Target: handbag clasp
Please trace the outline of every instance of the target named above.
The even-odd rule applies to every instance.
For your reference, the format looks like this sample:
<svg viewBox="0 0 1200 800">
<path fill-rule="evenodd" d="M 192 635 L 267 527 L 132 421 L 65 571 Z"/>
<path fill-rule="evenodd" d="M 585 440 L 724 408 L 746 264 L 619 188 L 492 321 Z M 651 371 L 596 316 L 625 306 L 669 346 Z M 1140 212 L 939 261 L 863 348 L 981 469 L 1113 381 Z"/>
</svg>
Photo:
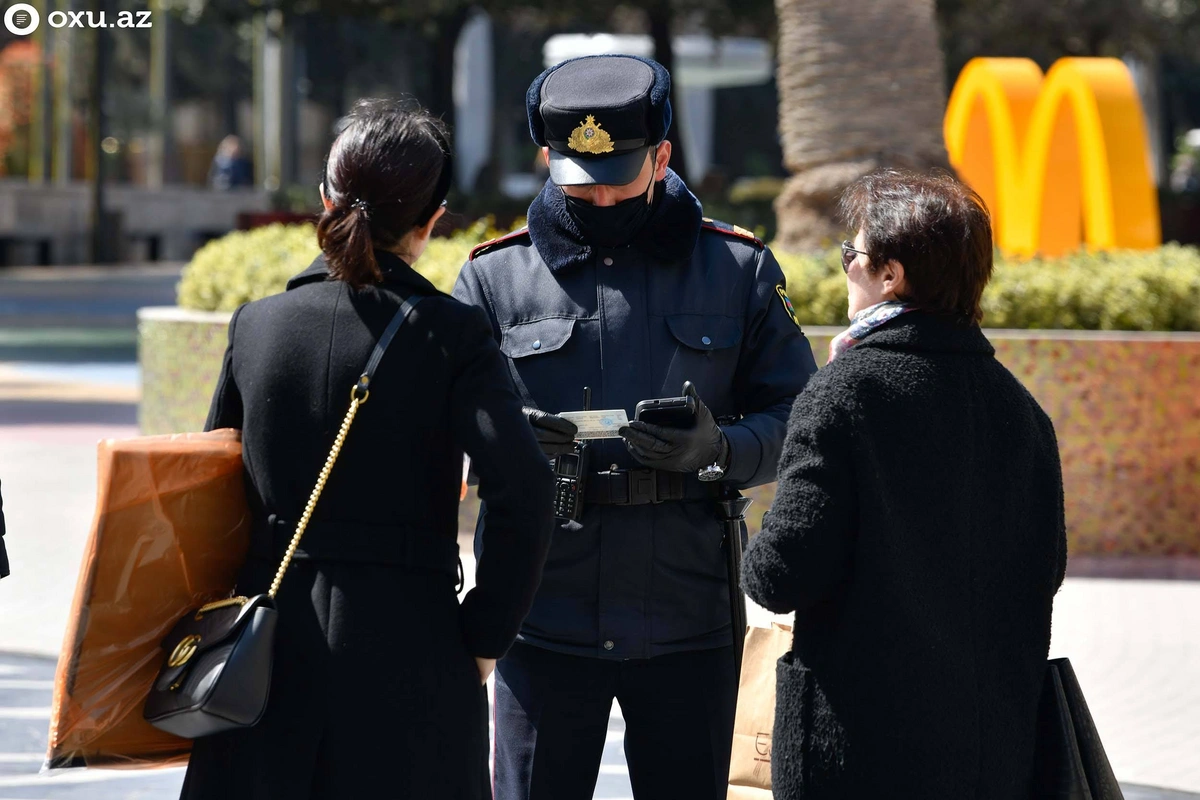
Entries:
<svg viewBox="0 0 1200 800">
<path fill-rule="evenodd" d="M 179 642 L 173 651 L 168 661 L 168 667 L 172 668 L 176 668 L 184 665 L 194 656 L 198 649 L 198 646 L 202 638 L 200 635 L 189 635 Z"/>
</svg>

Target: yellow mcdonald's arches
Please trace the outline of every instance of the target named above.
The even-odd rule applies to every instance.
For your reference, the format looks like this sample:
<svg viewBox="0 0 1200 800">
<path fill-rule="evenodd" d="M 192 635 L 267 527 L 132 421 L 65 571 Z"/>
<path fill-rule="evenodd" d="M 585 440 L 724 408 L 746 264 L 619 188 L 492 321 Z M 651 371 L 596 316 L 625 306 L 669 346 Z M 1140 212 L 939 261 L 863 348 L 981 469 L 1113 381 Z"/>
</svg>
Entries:
<svg viewBox="0 0 1200 800">
<path fill-rule="evenodd" d="M 944 130 L 950 160 L 961 178 L 977 190 L 993 212 L 995 240 L 1003 250 L 1020 255 L 1062 255 L 1086 243 L 1089 249 L 1151 249 L 1161 244 L 1161 225 L 1140 103 L 1128 68 L 1118 59 L 1070 58 L 1059 60 L 1044 77 L 1035 63 L 1027 59 L 981 58 L 970 61 L 957 81 L 947 109 Z"/>
</svg>

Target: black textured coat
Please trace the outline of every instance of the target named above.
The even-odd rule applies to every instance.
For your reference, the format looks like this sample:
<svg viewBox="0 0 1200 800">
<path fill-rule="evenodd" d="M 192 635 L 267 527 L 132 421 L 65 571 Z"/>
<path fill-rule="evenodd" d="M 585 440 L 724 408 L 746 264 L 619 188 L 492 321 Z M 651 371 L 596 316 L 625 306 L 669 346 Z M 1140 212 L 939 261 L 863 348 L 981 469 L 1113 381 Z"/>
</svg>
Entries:
<svg viewBox="0 0 1200 800">
<path fill-rule="evenodd" d="M 534 597 L 552 529 L 552 475 L 525 419 L 485 315 L 442 294 L 396 257 L 380 253 L 386 273 L 383 287 L 356 291 L 328 279 L 323 259 L 289 283 L 289 291 L 242 307 L 230 323 L 230 343 L 207 427 L 241 427 L 251 504 L 257 522 L 250 559 L 237 588 L 244 594 L 265 592 L 349 405 L 350 391 L 403 295 L 425 295 L 393 340 L 326 486 L 296 561 L 281 583 L 275 665 L 267 713 L 255 729 L 197 740 L 183 793 L 185 798 L 489 798 L 487 702 L 472 656 L 499 657 L 509 648 Z M 455 595 L 458 503 L 464 450 L 470 455 L 490 510 L 487 553 L 478 565 L 477 584 L 460 606 Z"/>
<path fill-rule="evenodd" d="M 960 327 L 921 312 L 908 312 L 874 331 L 816 375 L 794 405 L 779 470 L 778 493 L 762 529 L 745 554 L 743 576 L 747 594 L 774 612 L 797 611 L 794 647 L 778 664 L 777 710 L 771 757 L 775 797 L 787 800 L 822 798 L 1024 798 L 1029 795 L 1038 701 L 1050 639 L 1051 601 L 1064 576 L 1066 548 L 1060 463 L 1052 423 L 1033 398 L 1000 363 L 978 327 Z"/>
</svg>

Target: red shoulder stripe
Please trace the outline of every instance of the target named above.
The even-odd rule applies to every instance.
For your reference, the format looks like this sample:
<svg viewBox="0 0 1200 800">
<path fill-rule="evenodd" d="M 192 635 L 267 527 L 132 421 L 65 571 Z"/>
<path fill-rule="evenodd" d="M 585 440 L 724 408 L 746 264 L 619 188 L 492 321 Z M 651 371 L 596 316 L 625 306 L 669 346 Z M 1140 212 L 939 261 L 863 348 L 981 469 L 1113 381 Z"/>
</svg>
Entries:
<svg viewBox="0 0 1200 800">
<path fill-rule="evenodd" d="M 472 249 L 469 256 L 469 260 L 474 260 L 477 255 L 496 245 L 518 237 L 528 235 L 528 228 L 523 228 L 492 240 L 480 244 Z"/>
</svg>

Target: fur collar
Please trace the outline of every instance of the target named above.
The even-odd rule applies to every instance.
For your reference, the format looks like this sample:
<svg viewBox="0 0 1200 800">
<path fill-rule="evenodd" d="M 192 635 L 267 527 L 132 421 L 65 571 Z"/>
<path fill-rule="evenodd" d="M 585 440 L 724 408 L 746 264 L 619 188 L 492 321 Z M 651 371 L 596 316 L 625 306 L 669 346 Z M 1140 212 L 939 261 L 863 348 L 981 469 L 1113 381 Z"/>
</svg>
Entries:
<svg viewBox="0 0 1200 800">
<path fill-rule="evenodd" d="M 690 258 L 696 246 L 702 226 L 702 210 L 699 202 L 676 173 L 668 169 L 666 179 L 660 184 L 656 206 L 645 227 L 628 247 L 632 247 L 659 261 L 682 261 Z M 548 181 L 530 206 L 528 218 L 529 234 L 539 255 L 553 272 L 590 261 L 595 253 L 593 247 L 586 243 L 567 211 L 564 197 L 560 188 Z"/>
<path fill-rule="evenodd" d="M 994 355 L 994 349 L 978 325 L 958 323 L 946 317 L 915 309 L 911 312 L 899 316 L 866 333 L 854 349 L 873 347 L 896 350 L 924 352 L 949 352 L 988 355 Z"/>
</svg>

